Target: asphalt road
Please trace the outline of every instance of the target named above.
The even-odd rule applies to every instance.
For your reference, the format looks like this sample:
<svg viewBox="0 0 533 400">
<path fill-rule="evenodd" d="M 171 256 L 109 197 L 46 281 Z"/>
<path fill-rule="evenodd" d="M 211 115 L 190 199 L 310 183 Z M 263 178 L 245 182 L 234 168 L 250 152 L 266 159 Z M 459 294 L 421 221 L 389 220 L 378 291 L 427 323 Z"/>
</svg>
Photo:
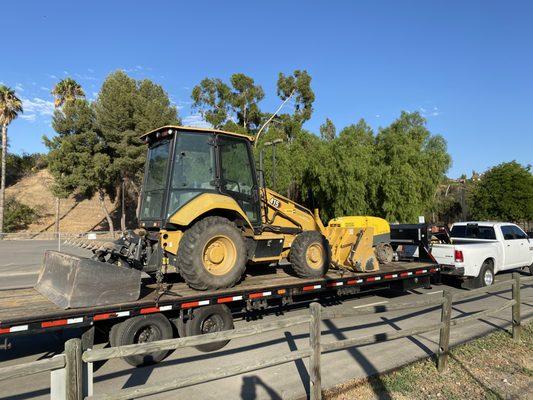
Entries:
<svg viewBox="0 0 533 400">
<path fill-rule="evenodd" d="M 45 240 L 0 240 L 0 289 L 32 287 L 36 282 L 45 250 L 58 250 L 58 242 Z M 62 244 L 61 245 L 61 251 L 72 254 L 83 256 L 90 256 L 92 252 L 79 248 Z"/>
<path fill-rule="evenodd" d="M 95 393 L 106 393 L 147 383 L 151 384 L 227 366 L 239 364 L 246 360 L 259 359 L 304 348 L 308 345 L 308 327 L 304 325 L 232 341 L 225 348 L 213 353 L 202 353 L 193 348 L 185 349 L 173 353 L 160 365 L 135 369 L 119 359 L 95 366 Z M 308 390 L 308 364 L 306 359 L 282 365 L 150 397 L 156 399 L 173 399 L 178 398 L 197 399 L 289 399 L 305 397 Z M 327 388 L 355 377 L 362 377 L 389 370 L 433 353 L 437 349 L 438 333 L 434 332 L 404 339 L 328 353 L 322 356 L 322 377 L 323 387 Z M 440 308 L 412 310 L 323 321 L 322 328 L 323 342 L 398 330 L 440 321 Z M 0 367 L 44 358 L 63 352 L 62 344 L 65 339 L 48 333 L 31 337 L 20 337 L 13 340 L 13 348 L 6 352 L 0 352 Z M 27 378 L 14 379 L 7 382 L 0 382 L 0 399 L 49 399 L 49 375 L 44 373 Z M 340 304 L 323 306 L 335 308 L 356 308 L 364 305 L 415 301 L 421 293 L 440 297 L 442 289 L 449 289 L 453 292 L 463 292 L 459 287 L 442 285 L 428 290 L 422 289 L 401 295 L 387 291 L 378 292 L 347 300 Z M 485 318 L 472 324 L 452 328 L 451 343 L 457 344 L 497 329 L 508 327 L 510 319 L 510 308 L 494 317 Z M 474 312 L 499 305 L 510 297 L 510 290 L 506 289 L 494 294 L 454 303 L 452 318 L 460 318 Z M 533 317 L 533 302 L 523 302 L 522 315 L 526 318 Z M 522 290 L 522 298 L 533 295 L 533 284 Z M 290 310 L 286 315 L 295 315 L 308 312 L 305 308 Z M 510 278 L 510 274 L 497 275 L 497 281 Z M 4 284 L 10 285 L 11 276 L 0 280 Z M 236 320 L 236 326 L 255 323 Z M 264 320 L 274 319 L 276 315 L 265 315 Z M 16 267 L 8 273 L 17 272 Z"/>
</svg>

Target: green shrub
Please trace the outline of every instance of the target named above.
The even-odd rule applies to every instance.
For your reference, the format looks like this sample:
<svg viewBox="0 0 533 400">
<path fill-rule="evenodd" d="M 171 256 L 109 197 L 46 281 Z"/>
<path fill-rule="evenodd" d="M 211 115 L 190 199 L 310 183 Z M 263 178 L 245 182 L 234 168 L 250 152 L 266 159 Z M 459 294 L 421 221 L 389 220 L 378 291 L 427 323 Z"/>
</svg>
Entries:
<svg viewBox="0 0 533 400">
<path fill-rule="evenodd" d="M 6 199 L 4 219 L 4 228 L 5 232 L 13 232 L 27 228 L 32 223 L 36 221 L 39 217 L 39 213 L 34 209 L 20 202 L 14 198 L 11 197 Z"/>
</svg>

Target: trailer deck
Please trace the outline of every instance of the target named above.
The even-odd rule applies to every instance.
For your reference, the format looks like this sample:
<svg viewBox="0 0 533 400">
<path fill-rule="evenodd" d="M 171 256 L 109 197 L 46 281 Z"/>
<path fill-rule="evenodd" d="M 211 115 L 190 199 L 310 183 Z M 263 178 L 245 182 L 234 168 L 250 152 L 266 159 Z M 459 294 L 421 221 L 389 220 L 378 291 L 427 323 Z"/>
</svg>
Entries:
<svg viewBox="0 0 533 400">
<path fill-rule="evenodd" d="M 188 287 L 182 280 L 171 283 L 167 293 L 159 296 L 155 282 L 147 282 L 143 285 L 140 299 L 134 302 L 87 308 L 62 309 L 33 289 L 20 289 L 0 290 L 0 337 L 54 329 L 89 326 L 101 321 L 159 312 L 179 312 L 201 306 L 216 304 L 226 304 L 231 307 L 239 305 L 248 307 L 255 303 L 269 301 L 275 299 L 292 299 L 296 295 L 319 293 L 326 291 L 349 292 L 356 293 L 364 287 L 368 288 L 377 285 L 388 287 L 387 282 L 401 281 L 412 278 L 416 281 L 423 277 L 427 278 L 439 271 L 439 267 L 435 263 L 414 261 L 408 262 L 399 261 L 380 266 L 380 271 L 373 273 L 355 273 L 344 271 L 330 270 L 324 278 L 316 279 L 303 279 L 290 275 L 281 267 L 251 267 L 242 282 L 232 288 L 208 291 L 197 291 Z"/>
</svg>

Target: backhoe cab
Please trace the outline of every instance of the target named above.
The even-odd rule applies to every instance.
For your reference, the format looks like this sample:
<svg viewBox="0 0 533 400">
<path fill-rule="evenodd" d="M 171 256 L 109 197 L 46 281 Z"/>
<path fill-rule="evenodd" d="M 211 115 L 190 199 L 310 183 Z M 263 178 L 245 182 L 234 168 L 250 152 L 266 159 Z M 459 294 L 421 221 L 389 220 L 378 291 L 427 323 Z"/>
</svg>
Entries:
<svg viewBox="0 0 533 400">
<path fill-rule="evenodd" d="M 375 224 L 378 219 L 367 221 L 365 226 L 357 227 L 342 221 L 324 227 L 318 215 L 272 190 L 259 186 L 252 150 L 253 137 L 219 130 L 176 126 L 165 126 L 148 133 L 142 137 L 148 148 L 139 218 L 141 227 L 136 233 L 130 232 L 117 241 L 97 244 L 81 240 L 78 244 L 93 249 L 94 256 L 91 260 L 63 254 L 47 254 L 36 288 L 54 302 L 64 308 L 103 305 L 115 302 L 136 300 L 140 294 L 141 271 L 154 275 L 160 283 L 165 273 L 175 269 L 192 289 L 203 290 L 231 287 L 241 280 L 248 263 L 267 264 L 288 258 L 293 275 L 303 278 L 318 278 L 325 275 L 329 267 L 362 272 L 378 270 L 378 264 L 373 235 Z"/>
</svg>

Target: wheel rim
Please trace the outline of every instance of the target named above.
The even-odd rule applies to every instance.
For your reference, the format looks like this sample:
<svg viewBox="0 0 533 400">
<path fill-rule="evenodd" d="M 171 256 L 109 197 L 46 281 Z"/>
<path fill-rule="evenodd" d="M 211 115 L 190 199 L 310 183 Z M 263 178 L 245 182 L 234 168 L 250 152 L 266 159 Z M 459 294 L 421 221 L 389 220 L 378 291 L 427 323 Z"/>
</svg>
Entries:
<svg viewBox="0 0 533 400">
<path fill-rule="evenodd" d="M 135 343 L 145 343 L 154 341 L 159 339 L 160 337 L 158 330 L 154 327 L 150 325 L 151 326 L 147 326 L 143 327 L 136 332 L 135 339 Z"/>
<path fill-rule="evenodd" d="M 493 276 L 491 271 L 487 269 L 484 274 L 484 282 L 486 286 L 490 286 L 493 282 Z"/>
<path fill-rule="evenodd" d="M 322 267 L 324 258 L 324 253 L 322 245 L 319 243 L 312 243 L 308 248 L 306 252 L 306 261 L 309 267 L 313 269 L 319 269 Z"/>
<path fill-rule="evenodd" d="M 204 247 L 203 252 L 203 264 L 205 269 L 213 275 L 223 275 L 229 272 L 234 267 L 237 257 L 237 250 L 235 245 L 232 240 L 225 236 L 221 235 L 217 235 L 209 240 Z"/>
<path fill-rule="evenodd" d="M 201 333 L 204 334 L 208 333 L 219 332 L 223 330 L 223 327 L 224 323 L 222 318 L 218 315 L 215 314 L 208 317 L 202 322 L 201 329 Z"/>
</svg>

